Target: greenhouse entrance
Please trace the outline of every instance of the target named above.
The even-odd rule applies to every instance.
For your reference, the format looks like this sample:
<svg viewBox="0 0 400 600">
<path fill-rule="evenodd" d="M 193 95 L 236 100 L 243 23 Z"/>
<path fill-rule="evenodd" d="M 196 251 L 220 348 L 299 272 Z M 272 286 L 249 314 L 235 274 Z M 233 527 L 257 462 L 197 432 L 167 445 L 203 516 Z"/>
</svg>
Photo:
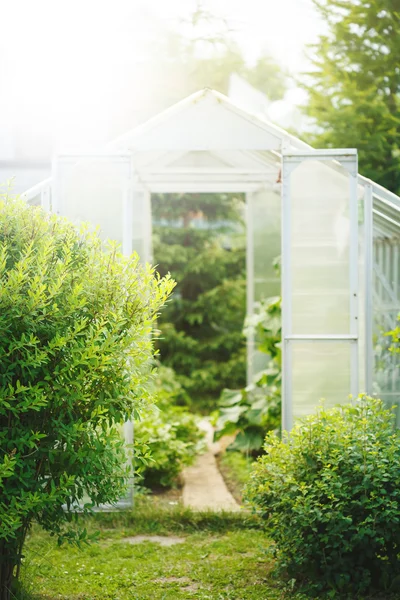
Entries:
<svg viewBox="0 0 400 600">
<path fill-rule="evenodd" d="M 216 193 L 240 193 L 246 196 L 247 258 L 247 315 L 252 316 L 258 301 L 282 292 L 283 408 L 283 427 L 290 430 L 296 418 L 313 411 L 323 397 L 328 405 L 346 401 L 348 395 L 360 392 L 374 393 L 393 403 L 400 399 L 400 368 L 386 349 L 383 332 L 394 327 L 400 304 L 399 252 L 400 240 L 400 198 L 357 174 L 357 154 L 355 150 L 314 150 L 290 134 L 241 110 L 220 94 L 211 90 L 202 90 L 116 140 L 94 155 L 58 156 L 54 161 L 52 178 L 25 193 L 27 201 L 71 218 L 75 222 L 86 221 L 100 227 L 102 237 L 118 240 L 125 254 L 137 251 L 143 261 L 152 262 L 151 194 Z M 252 381 L 259 366 L 254 337 L 250 335 L 248 342 L 248 381 Z M 272 266 L 277 255 L 281 255 L 281 283 Z"/>
</svg>

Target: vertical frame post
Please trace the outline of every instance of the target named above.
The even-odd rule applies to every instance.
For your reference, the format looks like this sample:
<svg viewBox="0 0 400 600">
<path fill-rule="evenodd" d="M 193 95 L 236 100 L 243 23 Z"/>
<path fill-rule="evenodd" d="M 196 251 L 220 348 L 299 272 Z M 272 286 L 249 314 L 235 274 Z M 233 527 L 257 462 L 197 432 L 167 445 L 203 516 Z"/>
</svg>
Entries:
<svg viewBox="0 0 400 600">
<path fill-rule="evenodd" d="M 285 167 L 282 154 L 282 163 L 281 167 L 282 179 L 282 185 L 281 189 L 282 199 L 282 213 L 281 220 L 282 224 L 281 241 L 281 278 L 282 300 L 282 431 L 290 431 L 293 426 L 292 397 L 292 379 L 285 374 L 291 374 L 292 370 L 292 357 L 291 346 L 288 340 L 288 336 L 292 329 L 292 305 L 291 298 L 292 294 L 291 283 L 291 263 L 290 256 L 291 234 L 291 210 L 290 187 L 290 177 L 293 167 Z"/>
<path fill-rule="evenodd" d="M 253 201 L 251 192 L 247 192 L 246 195 L 246 315 L 248 319 L 254 314 L 254 239 L 254 222 Z M 253 329 L 249 328 L 247 335 L 247 385 L 252 384 L 254 379 L 253 364 L 255 337 Z"/>
<path fill-rule="evenodd" d="M 152 254 L 152 220 L 151 197 L 151 193 L 147 188 L 144 192 L 144 207 L 143 205 L 144 213 L 144 255 L 143 259 L 145 262 L 152 263 L 153 259 Z"/>
<path fill-rule="evenodd" d="M 367 394 L 371 395 L 373 391 L 373 371 L 374 367 L 373 346 L 373 192 L 371 182 L 365 186 L 364 199 L 364 244 L 365 292 L 365 390 Z"/>
<path fill-rule="evenodd" d="M 58 157 L 54 157 L 52 161 L 52 173 L 51 188 L 52 206 L 52 210 L 55 214 L 60 215 L 61 213 L 61 206 L 59 184 L 59 180 Z"/>
<path fill-rule="evenodd" d="M 349 169 L 349 206 L 350 228 L 349 253 L 350 301 L 350 333 L 354 339 L 351 345 L 351 394 L 356 397 L 359 392 L 359 293 L 359 280 L 358 273 L 359 269 L 358 258 L 359 251 L 358 232 L 358 206 L 357 183 L 357 162 L 356 169 Z"/>
<path fill-rule="evenodd" d="M 121 217 L 122 219 L 122 249 L 124 255 L 129 256 L 132 254 L 133 250 L 132 238 L 133 234 L 133 167 L 131 158 L 129 158 L 129 164 L 126 179 L 123 184 L 123 208 Z M 134 454 L 134 424 L 132 420 L 129 420 L 124 423 L 124 434 L 125 444 L 131 447 L 133 451 L 128 451 L 128 462 L 132 474 L 132 478 L 128 485 L 127 501 L 129 506 L 133 506 L 134 498 L 134 470 L 133 466 Z"/>
<path fill-rule="evenodd" d="M 130 175 L 129 175 L 124 183 L 123 194 L 122 226 L 122 246 L 123 254 L 130 256 L 132 253 L 132 234 L 133 212 L 132 182 Z"/>
</svg>

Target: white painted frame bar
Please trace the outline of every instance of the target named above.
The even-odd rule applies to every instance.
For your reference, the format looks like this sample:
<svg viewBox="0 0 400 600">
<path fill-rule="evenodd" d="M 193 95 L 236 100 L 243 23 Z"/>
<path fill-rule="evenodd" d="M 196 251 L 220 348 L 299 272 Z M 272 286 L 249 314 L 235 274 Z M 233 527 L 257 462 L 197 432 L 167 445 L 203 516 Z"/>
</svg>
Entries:
<svg viewBox="0 0 400 600">
<path fill-rule="evenodd" d="M 284 156 L 282 152 L 281 178 L 282 182 L 281 192 L 282 196 L 281 255 L 282 321 L 282 431 L 286 430 L 291 431 L 293 424 L 292 385 L 292 377 L 290 376 L 292 372 L 292 347 L 288 337 L 292 331 L 292 285 L 290 260 L 291 230 L 292 229 L 291 218 L 290 177 L 291 170 L 286 177 L 285 168 Z"/>
<path fill-rule="evenodd" d="M 349 280 L 350 302 L 350 334 L 354 335 L 355 339 L 351 346 L 351 393 L 354 397 L 358 395 L 359 391 L 359 320 L 359 249 L 358 194 L 357 182 L 358 172 L 358 161 L 357 150 L 354 150 L 352 154 L 347 155 L 345 160 L 342 153 L 341 158 L 337 158 L 342 166 L 349 172 L 349 209 L 350 227 L 349 250 Z"/>
<path fill-rule="evenodd" d="M 248 318 L 254 315 L 254 305 L 255 301 L 254 296 L 254 222 L 253 199 L 251 193 L 245 193 L 246 207 L 246 316 Z M 249 328 L 246 341 L 247 351 L 247 385 L 253 384 L 254 379 L 254 364 L 253 366 L 255 339 L 254 330 Z"/>
<path fill-rule="evenodd" d="M 307 335 L 294 334 L 290 335 L 287 335 L 285 339 L 289 340 L 300 341 L 335 341 L 333 342 L 342 341 L 357 340 L 358 336 L 353 334 L 343 335 L 330 334 L 324 335 L 319 334 Z"/>
<path fill-rule="evenodd" d="M 281 249 L 282 271 L 282 411 L 282 430 L 290 431 L 293 426 L 293 383 L 292 379 L 293 361 L 292 345 L 298 341 L 315 342 L 319 341 L 336 342 L 341 341 L 349 343 L 351 347 L 350 360 L 350 394 L 357 395 L 359 391 L 359 329 L 358 316 L 359 298 L 358 265 L 358 226 L 357 169 L 358 165 L 356 149 L 311 150 L 297 151 L 282 149 L 282 244 Z M 291 233 L 292 229 L 291 214 L 291 174 L 298 165 L 307 160 L 328 161 L 334 161 L 338 168 L 343 167 L 349 175 L 349 218 L 350 222 L 349 243 L 349 283 L 350 323 L 349 332 L 341 334 L 313 335 L 299 335 L 293 334 L 292 325 L 292 284 L 291 261 Z"/>
<path fill-rule="evenodd" d="M 365 385 L 365 392 L 371 396 L 373 391 L 374 352 L 373 349 L 373 188 L 371 182 L 366 182 L 364 189 L 364 267 L 365 287 L 364 291 L 365 297 L 365 373 L 364 377 Z"/>
</svg>

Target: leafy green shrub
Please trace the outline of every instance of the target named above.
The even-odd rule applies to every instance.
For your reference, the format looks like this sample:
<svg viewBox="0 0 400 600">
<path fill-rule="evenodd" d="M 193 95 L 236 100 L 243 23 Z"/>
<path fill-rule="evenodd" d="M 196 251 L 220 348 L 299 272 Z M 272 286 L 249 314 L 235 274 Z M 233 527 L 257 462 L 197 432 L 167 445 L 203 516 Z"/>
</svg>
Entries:
<svg viewBox="0 0 400 600">
<path fill-rule="evenodd" d="M 316 594 L 329 589 L 333 598 L 336 592 L 350 593 L 352 597 L 375 588 L 387 590 L 398 582 L 400 541 L 400 457 L 399 432 L 395 430 L 393 413 L 385 408 L 382 401 L 362 396 L 352 403 L 329 410 L 320 409 L 318 413 L 301 421 L 282 442 L 270 433 L 266 438 L 265 449 L 266 455 L 257 460 L 247 492 L 247 498 L 266 520 L 267 531 L 275 542 L 279 567 L 290 577 L 307 586 Z"/>
<path fill-rule="evenodd" d="M 198 427 L 196 417 L 184 408 L 173 404 L 176 398 L 180 396 L 182 389 L 172 369 L 161 366 L 158 370 L 155 393 L 157 397 L 157 406 L 154 406 L 143 412 L 142 417 L 135 422 L 135 442 L 147 448 L 146 459 L 143 465 L 139 463 L 141 480 L 146 487 L 155 488 L 176 486 L 178 477 L 184 467 L 192 464 L 197 454 L 202 450 L 204 434 Z"/>
<path fill-rule="evenodd" d="M 140 268 L 137 257 L 124 258 L 112 246 L 106 254 L 98 237 L 83 230 L 79 231 L 65 220 L 6 197 L 0 197 L 0 544 L 0 598 L 5 600 L 9 597 L 15 566 L 20 564 L 25 537 L 33 518 L 60 540 L 80 542 L 86 540 L 86 531 L 75 531 L 67 525 L 73 516 L 70 508 L 87 494 L 91 505 L 117 501 L 123 493 L 128 473 L 123 443 L 115 424 L 123 422 L 139 410 L 149 394 L 147 387 L 153 350 L 150 332 L 158 310 L 174 286 L 170 280 L 158 280 L 150 267 Z"/>
<path fill-rule="evenodd" d="M 216 423 L 217 428 L 215 438 L 219 439 L 225 435 L 236 434 L 234 442 L 230 445 L 229 449 L 257 455 L 261 451 L 266 433 L 271 430 L 279 430 L 281 417 L 281 300 L 278 296 L 261 303 L 258 312 L 252 320 L 251 325 L 256 331 L 258 341 L 258 349 L 268 355 L 270 359 L 266 369 L 257 374 L 255 383 L 240 390 L 224 389 L 219 402 L 219 411 Z"/>
</svg>

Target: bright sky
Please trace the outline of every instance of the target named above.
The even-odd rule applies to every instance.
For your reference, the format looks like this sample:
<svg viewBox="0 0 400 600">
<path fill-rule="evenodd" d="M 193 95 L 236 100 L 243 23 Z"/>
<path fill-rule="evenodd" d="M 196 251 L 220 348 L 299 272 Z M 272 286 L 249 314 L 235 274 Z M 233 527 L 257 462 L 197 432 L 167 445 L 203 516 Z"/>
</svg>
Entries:
<svg viewBox="0 0 400 600">
<path fill-rule="evenodd" d="M 229 26 L 235 33 L 236 37 L 250 62 L 256 59 L 260 52 L 264 50 L 273 54 L 282 64 L 293 72 L 298 72 L 304 69 L 307 64 L 304 54 L 304 49 L 307 44 L 315 41 L 322 27 L 311 0 L 203 0 L 202 4 L 210 12 L 226 20 Z M 196 5 L 196 0 L 181 0 L 151 1 L 147 4 L 152 11 L 160 16 L 163 20 L 173 22 L 179 14 L 182 18 L 192 13 Z"/>
<path fill-rule="evenodd" d="M 64 139 L 80 136 L 93 142 L 105 136 L 112 126 L 106 120 L 121 100 L 121 96 L 134 98 L 140 90 L 129 86 L 131 81 L 138 85 L 134 64 L 141 55 L 145 59 L 146 51 L 160 30 L 166 27 L 173 29 L 182 28 L 182 20 L 187 20 L 196 6 L 196 0 L 0 0 L 0 132 L 16 127 L 23 130 L 25 137 L 31 132 L 31 145 L 39 145 L 41 134 Z M 263 51 L 271 52 L 281 64 L 292 72 L 302 71 L 308 66 L 303 52 L 306 44 L 315 41 L 322 27 L 312 6 L 312 0 L 202 0 L 203 7 L 217 17 L 224 18 L 250 63 Z M 139 73 L 140 86 L 154 90 L 154 94 L 160 93 L 156 81 Z"/>
</svg>

